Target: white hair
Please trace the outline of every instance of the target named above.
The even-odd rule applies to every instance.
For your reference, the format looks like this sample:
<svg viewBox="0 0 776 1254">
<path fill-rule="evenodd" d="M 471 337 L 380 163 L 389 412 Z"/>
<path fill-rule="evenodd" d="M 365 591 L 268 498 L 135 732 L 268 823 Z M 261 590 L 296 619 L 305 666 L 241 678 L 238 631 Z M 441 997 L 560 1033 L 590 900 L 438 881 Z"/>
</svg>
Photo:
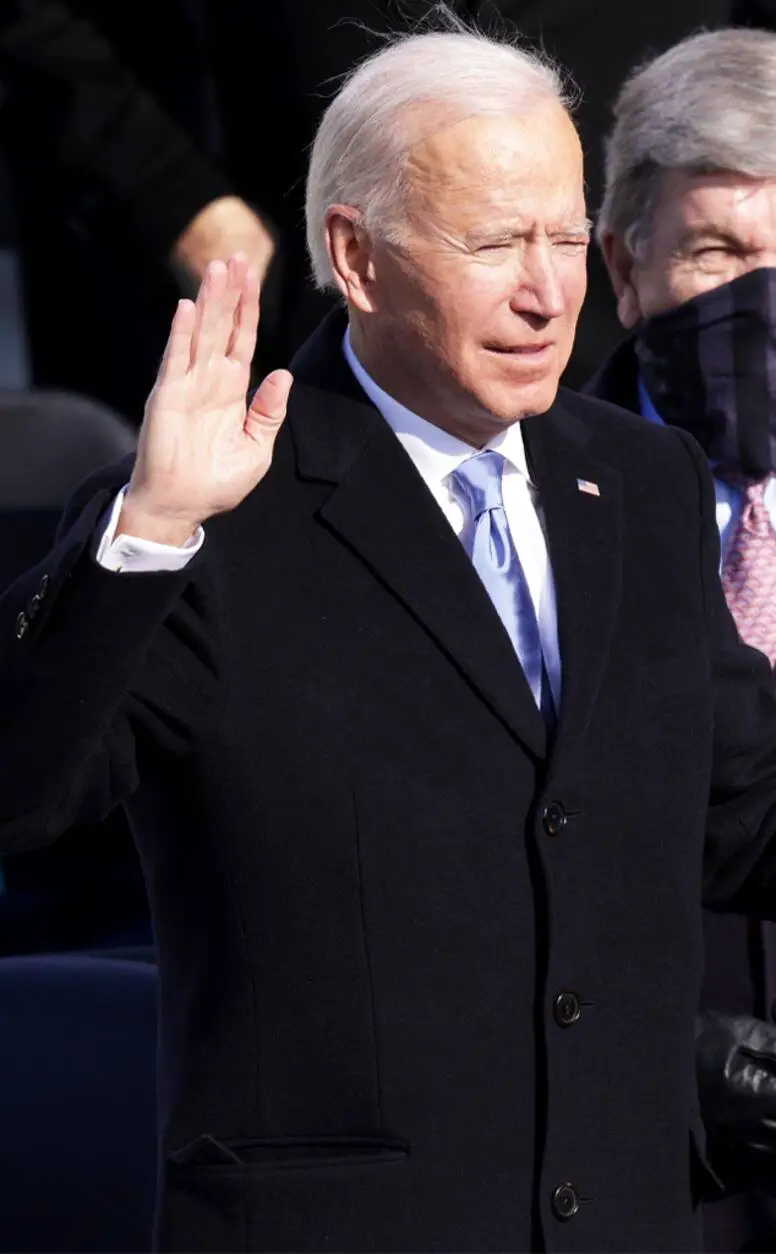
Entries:
<svg viewBox="0 0 776 1254">
<path fill-rule="evenodd" d="M 776 177 L 776 35 L 765 31 L 732 28 L 706 32 L 689 37 L 634 72 L 625 82 L 614 105 L 615 123 L 605 148 L 605 193 L 597 224 L 597 238 L 610 231 L 618 232 L 634 256 L 643 256 L 648 246 L 662 171 L 679 168 L 698 174 L 729 171 L 756 178 Z"/>
<path fill-rule="evenodd" d="M 539 98 L 553 98 L 567 109 L 572 104 L 562 75 L 548 57 L 459 26 L 456 30 L 409 35 L 396 40 L 361 63 L 346 80 L 323 115 L 312 149 L 307 182 L 306 207 L 307 243 L 315 281 L 321 289 L 335 286 L 326 244 L 325 214 L 330 205 L 343 204 L 357 209 L 361 224 L 372 234 L 391 240 L 399 228 L 405 190 L 404 171 L 409 148 L 427 131 L 431 119 L 449 124 L 473 116 L 499 115 L 524 111 Z"/>
</svg>

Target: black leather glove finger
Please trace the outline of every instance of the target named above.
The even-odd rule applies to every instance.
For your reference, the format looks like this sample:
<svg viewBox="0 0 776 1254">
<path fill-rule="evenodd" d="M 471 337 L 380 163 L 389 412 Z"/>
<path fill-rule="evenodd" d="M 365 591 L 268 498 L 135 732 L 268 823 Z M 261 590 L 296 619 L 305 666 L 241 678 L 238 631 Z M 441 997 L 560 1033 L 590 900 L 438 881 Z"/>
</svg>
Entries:
<svg viewBox="0 0 776 1254">
<path fill-rule="evenodd" d="M 776 1027 L 748 1016 L 729 1016 L 708 1012 L 696 1020 L 696 1067 L 702 1115 L 709 1133 L 725 1130 L 748 1140 L 752 1135 L 776 1151 Z"/>
<path fill-rule="evenodd" d="M 771 1189 L 776 1188 L 776 1027 L 748 1016 L 729 1016 L 708 1012 L 696 1019 L 696 1067 L 701 1111 L 708 1135 L 709 1150 L 713 1165 L 729 1190 L 747 1187 L 756 1182 Z"/>
</svg>

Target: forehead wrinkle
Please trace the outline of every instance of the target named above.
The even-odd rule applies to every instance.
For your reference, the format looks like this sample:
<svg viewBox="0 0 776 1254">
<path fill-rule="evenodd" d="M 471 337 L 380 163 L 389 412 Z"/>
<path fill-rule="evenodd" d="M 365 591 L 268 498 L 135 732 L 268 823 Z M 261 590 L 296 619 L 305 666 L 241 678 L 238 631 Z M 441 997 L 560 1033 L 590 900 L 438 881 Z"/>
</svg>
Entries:
<svg viewBox="0 0 776 1254">
<path fill-rule="evenodd" d="M 747 186 L 708 189 L 699 189 L 688 198 L 682 237 L 696 238 L 705 235 L 724 235 L 750 247 L 761 242 L 764 232 L 771 236 L 769 246 L 776 242 L 776 181 L 756 187 Z"/>
<path fill-rule="evenodd" d="M 752 179 L 742 174 L 738 175 L 728 172 L 706 175 L 695 175 L 687 171 L 666 171 L 664 177 L 662 206 L 664 211 L 677 210 L 692 226 L 697 222 L 706 223 L 719 217 L 720 212 L 728 212 L 763 198 L 767 199 L 776 196 L 776 179 Z"/>
<path fill-rule="evenodd" d="M 414 172 L 422 180 L 430 175 L 453 185 L 457 182 L 476 185 L 499 169 L 515 178 L 514 161 L 519 156 L 522 177 L 529 177 L 535 168 L 541 168 L 545 157 L 544 148 L 533 154 L 530 149 L 529 125 L 541 125 L 542 117 L 547 118 L 548 142 L 567 146 L 581 162 L 582 152 L 579 138 L 571 120 L 556 100 L 534 100 L 522 114 L 474 115 L 454 120 L 440 118 L 438 123 L 430 133 L 426 130 L 408 146 L 405 161 L 405 170 Z M 480 132 L 473 144 L 471 135 L 472 125 Z M 505 130 L 504 123 L 512 127 Z"/>
<path fill-rule="evenodd" d="M 409 190 L 417 205 L 440 212 L 450 211 L 470 213 L 481 223 L 484 210 L 488 215 L 488 226 L 496 225 L 504 229 L 526 229 L 540 220 L 552 219 L 553 229 L 573 229 L 589 233 L 593 225 L 587 217 L 577 189 L 565 187 L 559 182 L 547 188 L 543 180 L 531 186 L 531 170 L 518 174 L 512 173 L 501 182 L 485 182 L 481 180 L 448 185 L 430 182 L 423 185 L 411 184 Z"/>
<path fill-rule="evenodd" d="M 470 118 L 438 129 L 415 143 L 407 156 L 405 168 L 405 210 L 424 234 L 430 229 L 435 236 L 446 235 L 460 243 L 475 228 L 508 230 L 548 232 L 548 224 L 562 232 L 570 218 L 581 234 L 586 233 L 581 147 L 572 123 L 556 108 L 552 115 L 548 145 L 536 145 L 536 124 L 526 125 L 524 118 Z"/>
</svg>

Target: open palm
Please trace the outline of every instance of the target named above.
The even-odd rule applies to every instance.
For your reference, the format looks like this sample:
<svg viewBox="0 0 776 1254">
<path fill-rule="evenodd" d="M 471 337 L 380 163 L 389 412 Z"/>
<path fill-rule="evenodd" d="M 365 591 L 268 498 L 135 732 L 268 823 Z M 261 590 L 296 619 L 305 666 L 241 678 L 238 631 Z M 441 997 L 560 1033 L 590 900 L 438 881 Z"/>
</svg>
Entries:
<svg viewBox="0 0 776 1254">
<path fill-rule="evenodd" d="M 157 379 L 148 399 L 136 462 L 125 504 L 127 513 L 179 527 L 182 535 L 215 514 L 234 508 L 258 484 L 270 465 L 275 438 L 284 417 L 292 380 L 287 371 L 272 372 L 256 391 L 249 409 L 245 406 L 259 317 L 259 284 L 245 257 L 237 254 L 227 262 L 210 263 L 195 303 L 184 299 L 178 305 Z"/>
</svg>

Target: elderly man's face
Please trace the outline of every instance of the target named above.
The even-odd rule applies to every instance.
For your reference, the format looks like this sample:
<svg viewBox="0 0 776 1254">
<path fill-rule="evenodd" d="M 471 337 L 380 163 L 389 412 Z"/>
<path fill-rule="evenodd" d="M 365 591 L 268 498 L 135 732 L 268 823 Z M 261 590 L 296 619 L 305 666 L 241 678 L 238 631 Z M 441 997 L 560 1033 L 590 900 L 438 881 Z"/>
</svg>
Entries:
<svg viewBox="0 0 776 1254">
<path fill-rule="evenodd" d="M 355 347 L 382 386 L 411 409 L 471 443 L 482 444 L 508 422 L 549 409 L 572 348 L 574 332 L 585 291 L 588 231 L 585 215 L 581 148 L 573 125 L 560 105 L 546 100 L 520 117 L 474 117 L 435 131 L 413 148 L 407 168 L 408 201 L 399 244 L 370 243 L 367 282 L 351 307 Z"/>
<path fill-rule="evenodd" d="M 622 325 L 629 329 L 643 319 L 673 309 L 690 299 L 760 267 L 776 267 L 776 179 L 757 180 L 731 172 L 695 175 L 679 169 L 663 172 L 650 237 L 643 260 L 632 260 L 622 239 L 610 233 L 603 241 L 604 253 L 618 300 L 618 312 Z"/>
</svg>

